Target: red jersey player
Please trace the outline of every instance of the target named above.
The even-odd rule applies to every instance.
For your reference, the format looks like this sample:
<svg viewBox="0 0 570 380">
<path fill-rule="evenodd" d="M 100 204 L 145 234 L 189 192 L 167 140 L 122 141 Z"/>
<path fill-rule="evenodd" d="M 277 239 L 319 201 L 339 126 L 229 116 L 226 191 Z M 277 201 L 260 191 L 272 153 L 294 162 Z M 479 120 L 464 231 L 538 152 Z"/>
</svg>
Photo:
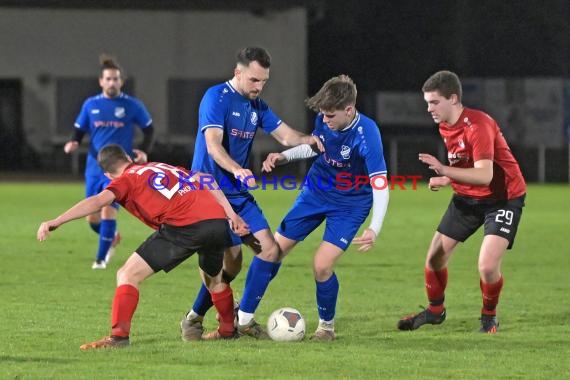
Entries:
<svg viewBox="0 0 570 380">
<path fill-rule="evenodd" d="M 128 259 L 117 273 L 117 286 L 112 305 L 112 323 L 110 336 L 81 346 L 81 350 L 128 346 L 131 321 L 139 300 L 139 284 L 145 279 L 162 269 L 167 273 L 196 252 L 199 256 L 199 264 L 201 276 L 211 295 L 214 304 L 220 316 L 219 335 L 230 339 L 235 336 L 233 295 L 231 287 L 222 281 L 222 267 L 224 250 L 231 246 L 229 218 L 234 232 L 240 235 L 247 233 L 247 226 L 233 210 L 223 194 L 208 177 L 209 188 L 200 188 L 202 173 L 190 174 L 186 170 L 161 163 L 134 164 L 121 146 L 112 144 L 101 149 L 98 155 L 98 162 L 105 173 L 112 181 L 105 190 L 96 195 L 81 201 L 55 219 L 43 222 L 38 229 L 37 238 L 42 241 L 46 240 L 50 232 L 63 224 L 90 214 L 116 201 L 143 222 L 156 230 Z"/>
<path fill-rule="evenodd" d="M 499 325 L 496 315 L 496 309 L 503 284 L 503 277 L 500 270 L 502 259 L 507 249 L 512 248 L 524 205 L 526 186 L 518 164 L 511 152 L 497 124 L 489 115 L 477 110 L 465 108 L 461 102 L 462 89 L 458 75 L 448 71 L 439 71 L 430 77 L 422 88 L 429 112 L 435 122 L 439 124 L 439 130 L 447 149 L 449 165 L 445 165 L 428 153 L 419 153 L 419 159 L 440 176 L 430 178 L 429 187 L 432 191 L 451 184 L 454 194 L 433 238 L 427 254 L 425 269 L 425 284 L 429 305 L 423 312 L 400 319 L 397 326 L 400 330 L 414 330 L 425 324 L 441 324 L 445 319 L 444 294 L 448 278 L 447 264 L 458 242 L 463 242 L 484 224 L 484 238 L 480 251 L 478 265 L 482 295 L 481 324 L 479 332 L 495 334 Z"/>
</svg>

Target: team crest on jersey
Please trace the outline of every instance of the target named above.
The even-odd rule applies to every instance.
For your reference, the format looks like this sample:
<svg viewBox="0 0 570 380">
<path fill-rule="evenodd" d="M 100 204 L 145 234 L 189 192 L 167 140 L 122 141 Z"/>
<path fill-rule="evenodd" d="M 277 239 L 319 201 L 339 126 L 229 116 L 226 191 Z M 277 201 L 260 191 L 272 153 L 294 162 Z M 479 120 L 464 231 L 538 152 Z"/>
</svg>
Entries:
<svg viewBox="0 0 570 380">
<path fill-rule="evenodd" d="M 344 159 L 348 159 L 350 158 L 350 154 L 351 150 L 349 146 L 343 145 L 342 144 L 340 153 L 343 158 Z"/>
<path fill-rule="evenodd" d="M 258 117 L 257 113 L 256 112 L 252 112 L 250 118 L 250 120 L 253 125 L 257 125 Z"/>
<path fill-rule="evenodd" d="M 114 113 L 115 117 L 120 118 L 121 118 L 125 117 L 126 113 L 126 112 L 124 107 L 116 107 Z"/>
<path fill-rule="evenodd" d="M 458 142 L 458 144 L 461 149 L 465 149 L 465 145 L 464 141 L 460 139 Z"/>
</svg>

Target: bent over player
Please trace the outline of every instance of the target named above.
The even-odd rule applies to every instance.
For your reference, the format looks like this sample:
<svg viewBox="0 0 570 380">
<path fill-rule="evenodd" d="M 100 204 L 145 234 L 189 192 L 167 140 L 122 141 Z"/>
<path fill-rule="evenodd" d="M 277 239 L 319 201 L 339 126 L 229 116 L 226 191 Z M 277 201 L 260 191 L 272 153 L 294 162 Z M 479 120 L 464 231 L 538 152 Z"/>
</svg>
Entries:
<svg viewBox="0 0 570 380">
<path fill-rule="evenodd" d="M 50 232 L 63 224 L 94 212 L 116 201 L 144 223 L 156 230 L 129 258 L 117 273 L 117 286 L 112 305 L 111 335 L 100 340 L 82 345 L 81 350 L 128 346 L 131 321 L 139 300 L 139 283 L 160 270 L 168 272 L 198 251 L 200 272 L 204 283 L 210 293 L 214 305 L 219 315 L 218 333 L 224 337 L 232 337 L 236 335 L 234 323 L 233 293 L 231 287 L 222 281 L 222 270 L 224 250 L 231 245 L 230 230 L 227 218 L 231 221 L 235 233 L 242 235 L 248 232 L 247 226 L 233 210 L 221 191 L 200 189 L 192 184 L 199 181 L 200 174 L 189 173 L 182 169 L 161 163 L 135 164 L 119 145 L 108 145 L 98 153 L 98 161 L 104 171 L 112 180 L 108 187 L 96 195 L 81 201 L 55 219 L 43 222 L 38 229 L 37 238 L 42 241 L 48 238 Z"/>
</svg>

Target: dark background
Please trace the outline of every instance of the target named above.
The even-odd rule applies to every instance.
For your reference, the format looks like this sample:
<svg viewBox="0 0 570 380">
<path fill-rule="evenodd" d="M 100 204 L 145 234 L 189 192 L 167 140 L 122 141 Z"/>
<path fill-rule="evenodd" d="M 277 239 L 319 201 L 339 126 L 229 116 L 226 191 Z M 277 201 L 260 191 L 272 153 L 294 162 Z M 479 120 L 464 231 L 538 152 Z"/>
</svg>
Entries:
<svg viewBox="0 0 570 380">
<path fill-rule="evenodd" d="M 464 77 L 517 77 L 540 76 L 570 77 L 570 0 L 440 0 L 436 1 L 406 0 L 395 1 L 369 0 L 358 1 L 324 0 L 303 1 L 299 0 L 39 0 L 0 0 L 0 6 L 26 8 L 163 9 L 235 10 L 249 11 L 262 17 L 273 9 L 304 6 L 308 12 L 309 66 L 309 92 L 315 92 L 326 79 L 340 73 L 349 73 L 362 91 L 419 89 L 424 80 L 433 72 L 443 68 L 452 70 Z"/>
<path fill-rule="evenodd" d="M 71 9 L 92 9 L 233 10 L 250 12 L 262 18 L 273 10 L 301 6 L 307 9 L 308 51 L 308 95 L 313 95 L 328 78 L 342 73 L 349 74 L 355 81 L 359 90 L 359 109 L 374 117 L 372 102 L 376 91 L 418 91 L 427 77 L 439 69 L 454 70 L 460 77 L 499 78 L 550 77 L 570 79 L 570 1 L 566 0 L 503 0 L 376 1 L 302 0 L 129 0 L 0 0 L 0 13 L 3 7 Z M 536 148 L 512 146 L 528 180 L 568 181 L 568 148 L 546 150 L 546 162 L 556 162 L 557 170 L 552 171 L 553 165 L 546 165 L 546 175 L 539 175 L 536 162 L 540 161 Z M 421 128 L 421 135 L 401 145 L 399 153 L 390 157 L 394 150 L 392 142 L 414 131 L 408 127 L 405 132 L 398 126 L 382 125 L 386 159 L 396 162 L 396 157 L 415 157 L 419 150 L 425 150 L 428 137 L 438 140 L 436 128 Z M 41 161 L 32 150 L 22 153 L 30 164 L 28 169 L 37 170 Z M 5 152 L 1 154 L 4 169 L 12 169 L 16 159 Z M 416 172 L 420 169 L 403 160 L 398 169 L 403 172 Z M 1 138 L 24 142 L 25 136 L 11 136 L 3 132 Z M 289 64 L 296 64 L 296 57 L 291 57 Z M 159 157 L 167 161 L 173 158 Z M 428 149 L 436 150 L 435 144 Z M 182 156 L 187 160 L 186 150 Z"/>
</svg>

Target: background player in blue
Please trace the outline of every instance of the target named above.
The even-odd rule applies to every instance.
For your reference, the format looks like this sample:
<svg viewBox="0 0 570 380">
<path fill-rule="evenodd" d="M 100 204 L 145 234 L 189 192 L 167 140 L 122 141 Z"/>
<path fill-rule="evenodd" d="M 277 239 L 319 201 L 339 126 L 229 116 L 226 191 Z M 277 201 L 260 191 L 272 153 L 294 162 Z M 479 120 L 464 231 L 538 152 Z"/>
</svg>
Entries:
<svg viewBox="0 0 570 380">
<path fill-rule="evenodd" d="M 75 122 L 74 136 L 64 145 L 64 151 L 69 154 L 77 149 L 86 133 L 90 134 L 90 140 L 85 169 L 86 198 L 100 193 L 111 181 L 105 176 L 97 162 L 97 155 L 100 149 L 109 144 L 118 144 L 131 155 L 135 163 L 145 163 L 153 141 L 153 129 L 151 116 L 141 101 L 120 91 L 124 82 L 124 72 L 114 58 L 106 55 L 100 55 L 100 70 L 99 83 L 103 93 L 89 98 L 85 101 Z M 94 231 L 99 234 L 99 244 L 97 254 L 92 269 L 105 269 L 108 262 L 112 255 L 114 246 L 121 237 L 117 232 L 117 225 L 116 221 L 118 204 L 114 203 L 112 205 L 103 207 L 100 213 L 88 216 L 87 220 Z M 134 132 L 134 124 L 138 125 L 144 133 L 144 138 L 140 149 L 133 149 Z"/>
<path fill-rule="evenodd" d="M 199 113 L 199 129 L 193 157 L 192 170 L 210 173 L 218 183 L 234 209 L 247 223 L 252 234 L 242 241 L 249 245 L 256 253 L 249 268 L 238 312 L 238 331 L 243 335 L 247 335 L 257 338 L 268 338 L 267 334 L 254 319 L 254 313 L 270 281 L 276 274 L 279 268 L 279 248 L 272 235 L 265 217 L 244 183 L 251 187 L 255 186 L 255 180 L 249 166 L 249 158 L 253 140 L 258 129 L 270 134 L 280 143 L 285 146 L 295 146 L 301 144 L 319 144 L 316 138 L 296 131 L 280 120 L 259 96 L 269 77 L 270 57 L 267 51 L 258 47 L 247 47 L 239 50 L 233 78 L 227 82 L 213 86 L 207 90 L 200 104 Z M 207 288 L 202 286 L 193 306 L 181 323 L 182 336 L 183 340 L 216 339 L 220 338 L 217 330 L 203 335 L 202 321 L 205 314 L 212 304 Z M 234 234 L 233 239 L 233 247 L 226 251 L 224 262 L 224 280 L 229 283 L 240 272 L 242 261 L 242 254 L 241 250 L 242 238 Z"/>
<path fill-rule="evenodd" d="M 307 183 L 275 233 L 275 238 L 282 251 L 282 256 L 288 254 L 297 243 L 303 240 L 326 219 L 326 225 L 323 239 L 314 256 L 314 268 L 319 325 L 311 339 L 328 341 L 335 339 L 334 320 L 339 284 L 333 266 L 352 242 L 360 246 L 359 251 L 367 251 L 372 247 L 381 228 L 388 204 L 389 196 L 385 177 L 387 173 L 379 128 L 373 120 L 358 112 L 355 107 L 357 91 L 354 83 L 348 76 L 342 75 L 329 79 L 317 93 L 306 101 L 309 108 L 318 112 L 313 133 L 324 143 L 324 152 L 314 161 L 307 175 Z M 270 153 L 263 164 L 263 170 L 269 172 L 278 164 L 316 156 L 316 152 L 307 145 L 302 145 L 280 153 Z M 372 206 L 372 216 L 370 224 L 360 237 L 354 238 L 360 226 L 365 222 Z"/>
</svg>

